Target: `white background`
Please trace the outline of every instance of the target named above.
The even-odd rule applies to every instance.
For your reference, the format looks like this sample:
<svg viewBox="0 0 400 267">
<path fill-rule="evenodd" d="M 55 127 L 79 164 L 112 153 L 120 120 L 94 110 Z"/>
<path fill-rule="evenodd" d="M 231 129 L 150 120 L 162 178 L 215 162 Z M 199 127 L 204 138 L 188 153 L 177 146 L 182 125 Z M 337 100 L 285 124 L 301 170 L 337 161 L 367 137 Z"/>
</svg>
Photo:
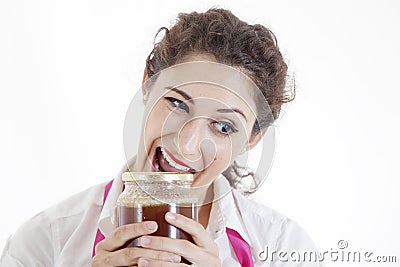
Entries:
<svg viewBox="0 0 400 267">
<path fill-rule="evenodd" d="M 400 40 L 399 36 L 400 6 L 398 1 L 142 1 L 108 1 L 104 0 L 44 1 L 0 0 L 0 199 L 1 211 L 0 250 L 4 245 L 6 238 L 15 231 L 20 224 L 38 212 L 59 201 L 94 184 L 112 179 L 124 163 L 122 137 L 125 114 L 131 99 L 140 85 L 145 59 L 152 48 L 152 39 L 160 26 L 170 26 L 179 12 L 204 11 L 214 5 L 227 8 L 240 18 L 250 23 L 260 23 L 270 27 L 277 37 L 282 51 L 297 79 L 297 98 L 288 105 L 277 123 L 278 133 L 276 154 L 270 175 L 255 197 L 261 202 L 296 220 L 308 231 L 322 251 L 336 249 L 338 240 L 347 240 L 352 251 L 371 251 L 378 255 L 396 255 L 400 262 L 399 169 L 400 125 L 399 84 Z M 344 266 L 395 266 L 396 264 L 372 264 L 358 263 Z M 328 262 L 326 266 L 343 266 L 343 263 Z"/>
</svg>

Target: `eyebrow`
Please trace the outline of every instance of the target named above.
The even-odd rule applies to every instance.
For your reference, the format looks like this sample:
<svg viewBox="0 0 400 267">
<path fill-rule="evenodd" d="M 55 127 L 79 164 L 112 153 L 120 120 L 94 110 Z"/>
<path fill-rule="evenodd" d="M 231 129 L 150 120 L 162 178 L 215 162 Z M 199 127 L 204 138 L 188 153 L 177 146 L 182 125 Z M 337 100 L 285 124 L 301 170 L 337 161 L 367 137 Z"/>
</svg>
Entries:
<svg viewBox="0 0 400 267">
<path fill-rule="evenodd" d="M 165 87 L 165 89 L 173 91 L 179 94 L 191 103 L 193 104 L 194 103 L 192 97 L 187 94 L 184 92 L 176 88 L 169 86 L 167 87 Z"/>
<path fill-rule="evenodd" d="M 174 87 L 168 86 L 169 87 L 165 87 L 165 89 L 173 91 L 179 94 L 191 103 L 193 104 L 194 103 L 192 97 L 184 92 Z M 247 119 L 246 117 L 242 111 L 236 108 L 228 109 L 230 108 L 226 108 L 224 109 L 218 109 L 217 111 L 221 113 L 238 113 L 243 116 L 247 123 Z"/>
<path fill-rule="evenodd" d="M 234 113 L 234 112 L 238 113 L 243 116 L 243 117 L 246 121 L 247 123 L 247 119 L 243 112 L 241 110 L 234 108 L 230 109 L 219 109 L 216 111 L 223 113 Z"/>
</svg>

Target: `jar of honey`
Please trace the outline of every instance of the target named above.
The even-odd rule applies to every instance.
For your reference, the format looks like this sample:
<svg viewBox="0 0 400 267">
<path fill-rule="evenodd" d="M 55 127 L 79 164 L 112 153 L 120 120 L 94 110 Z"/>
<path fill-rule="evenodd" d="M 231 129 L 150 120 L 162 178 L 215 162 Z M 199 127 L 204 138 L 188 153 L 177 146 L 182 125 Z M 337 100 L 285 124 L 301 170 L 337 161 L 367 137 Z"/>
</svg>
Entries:
<svg viewBox="0 0 400 267">
<path fill-rule="evenodd" d="M 165 219 L 165 213 L 169 211 L 175 213 L 179 213 L 192 219 L 198 222 L 198 200 L 191 190 L 191 185 L 193 181 L 193 174 L 189 173 L 161 172 L 124 172 L 121 179 L 124 183 L 124 189 L 117 201 L 117 226 L 144 221 L 155 221 L 158 225 L 157 231 L 151 235 L 168 237 L 172 238 L 185 239 L 193 242 L 192 236 L 178 228 L 167 223 Z M 139 246 L 139 237 L 127 242 L 126 246 Z"/>
</svg>

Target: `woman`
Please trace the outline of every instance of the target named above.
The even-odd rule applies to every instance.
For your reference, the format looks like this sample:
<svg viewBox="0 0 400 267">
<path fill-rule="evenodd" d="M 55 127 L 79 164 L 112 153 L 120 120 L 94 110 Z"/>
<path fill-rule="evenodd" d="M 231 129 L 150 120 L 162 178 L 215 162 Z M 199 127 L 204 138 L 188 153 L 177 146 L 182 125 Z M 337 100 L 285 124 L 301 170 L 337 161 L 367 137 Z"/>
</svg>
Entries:
<svg viewBox="0 0 400 267">
<path fill-rule="evenodd" d="M 244 175 L 234 159 L 251 149 L 261 140 L 270 125 L 278 116 L 282 104 L 293 99 L 286 96 L 285 87 L 287 67 L 277 46 L 275 36 L 262 25 L 248 25 L 224 9 L 211 9 L 204 13 L 180 14 L 177 22 L 170 30 L 163 28 L 167 33 L 147 58 L 142 90 L 145 115 L 137 156 L 128 162 L 112 183 L 98 185 L 78 194 L 39 214 L 22 226 L 6 246 L 1 262 L 3 266 L 189 266 L 180 262 L 183 256 L 195 266 L 254 266 L 318 265 L 314 262 L 304 262 L 285 260 L 273 254 L 269 256 L 267 250 L 290 251 L 315 250 L 312 241 L 298 225 L 284 216 L 245 197 L 245 192 L 236 189 Z M 127 225 L 117 228 L 113 223 L 115 202 L 122 189 L 121 174 L 126 171 L 171 171 L 192 172 L 194 176 L 193 186 L 204 188 L 203 204 L 200 208 L 198 222 L 177 214 L 168 213 L 164 215 L 168 222 L 192 235 L 194 242 L 148 235 L 156 231 L 158 224 L 149 221 Z M 136 237 L 140 237 L 141 248 L 123 248 L 124 243 Z M 204 82 L 198 83 L 193 75 L 205 75 Z"/>
</svg>

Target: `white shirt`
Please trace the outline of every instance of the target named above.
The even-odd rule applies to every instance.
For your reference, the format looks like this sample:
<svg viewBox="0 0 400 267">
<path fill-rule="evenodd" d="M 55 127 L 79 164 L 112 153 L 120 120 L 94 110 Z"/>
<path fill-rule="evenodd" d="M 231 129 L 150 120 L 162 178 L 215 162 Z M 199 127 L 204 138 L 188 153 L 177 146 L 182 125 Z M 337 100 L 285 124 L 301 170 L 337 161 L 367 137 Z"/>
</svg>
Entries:
<svg viewBox="0 0 400 267">
<path fill-rule="evenodd" d="M 0 266 L 9 267 L 19 266 L 34 267 L 44 266 L 51 267 L 91 266 L 92 250 L 97 229 L 99 228 L 105 236 L 109 235 L 113 229 L 114 208 L 118 197 L 122 190 L 121 173 L 115 179 L 103 208 L 103 197 L 106 183 L 99 184 L 73 196 L 38 214 L 22 225 L 7 243 L 0 261 Z M 219 254 L 223 267 L 235 267 L 240 265 L 232 248 L 225 232 L 226 227 L 236 230 L 249 245 L 256 266 L 320 266 L 317 261 L 292 261 L 288 254 L 295 249 L 301 253 L 305 250 L 317 251 L 314 244 L 307 234 L 298 224 L 277 212 L 253 201 L 231 188 L 225 177 L 221 175 L 214 182 L 214 194 L 218 200 L 213 202 L 208 225 L 206 231 L 212 237 L 219 247 Z M 278 257 L 279 251 L 287 251 L 287 256 Z M 276 251 L 273 257 L 275 261 L 271 261 L 272 251 Z"/>
</svg>

